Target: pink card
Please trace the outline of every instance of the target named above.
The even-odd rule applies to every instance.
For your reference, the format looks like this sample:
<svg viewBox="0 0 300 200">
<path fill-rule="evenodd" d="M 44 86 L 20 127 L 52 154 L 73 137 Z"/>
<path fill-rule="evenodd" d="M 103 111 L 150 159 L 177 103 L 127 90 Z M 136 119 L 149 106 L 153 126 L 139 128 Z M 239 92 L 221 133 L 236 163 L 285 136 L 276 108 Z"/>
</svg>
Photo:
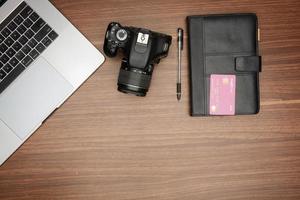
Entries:
<svg viewBox="0 0 300 200">
<path fill-rule="evenodd" d="M 235 106 L 236 86 L 236 76 L 234 75 L 220 75 L 212 74 L 210 78 L 210 115 L 235 115 Z"/>
</svg>

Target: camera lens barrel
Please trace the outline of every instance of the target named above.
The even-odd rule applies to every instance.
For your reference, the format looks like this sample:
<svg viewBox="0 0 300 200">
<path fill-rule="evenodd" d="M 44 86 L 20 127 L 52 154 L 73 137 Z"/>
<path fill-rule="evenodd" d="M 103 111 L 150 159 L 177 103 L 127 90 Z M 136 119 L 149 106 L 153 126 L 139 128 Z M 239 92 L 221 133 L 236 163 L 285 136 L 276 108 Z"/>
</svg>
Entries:
<svg viewBox="0 0 300 200">
<path fill-rule="evenodd" d="M 151 79 L 151 75 L 144 74 L 139 72 L 124 70 L 126 69 L 121 68 L 120 71 L 118 81 L 118 90 L 125 93 L 133 94 L 139 96 L 146 96 L 146 92 L 147 93 L 150 86 Z"/>
</svg>

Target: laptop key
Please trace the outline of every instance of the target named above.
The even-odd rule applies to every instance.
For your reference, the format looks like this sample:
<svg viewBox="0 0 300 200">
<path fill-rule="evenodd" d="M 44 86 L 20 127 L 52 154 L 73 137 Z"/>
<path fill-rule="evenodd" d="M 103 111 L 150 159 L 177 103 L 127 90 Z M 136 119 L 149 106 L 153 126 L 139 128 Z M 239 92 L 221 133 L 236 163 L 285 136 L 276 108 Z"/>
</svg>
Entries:
<svg viewBox="0 0 300 200">
<path fill-rule="evenodd" d="M 4 79 L 5 75 L 6 77 L 6 72 L 5 74 L 4 70 L 1 69 L 0 72 L 0 80 Z"/>
<path fill-rule="evenodd" d="M 25 36 L 29 39 L 30 39 L 34 36 L 34 32 L 33 31 L 29 29 L 25 34 Z"/>
<path fill-rule="evenodd" d="M 14 47 L 12 48 L 16 51 L 19 51 L 22 47 L 22 46 L 19 42 L 15 42 L 12 47 Z"/>
<path fill-rule="evenodd" d="M 39 18 L 31 28 L 35 33 L 37 32 L 46 24 L 44 20 L 40 18 L 40 20 Z"/>
<path fill-rule="evenodd" d="M 17 41 L 19 42 L 23 45 L 25 45 L 28 41 L 28 40 L 25 36 L 21 36 L 21 38 Z"/>
<path fill-rule="evenodd" d="M 3 70 L 7 73 L 11 72 L 13 68 L 10 64 L 6 64 L 3 68 Z"/>
<path fill-rule="evenodd" d="M 28 54 L 34 59 L 36 59 L 38 57 L 39 53 L 34 49 Z"/>
<path fill-rule="evenodd" d="M 2 81 L 1 83 L 0 81 L 0 93 L 1 93 L 16 79 L 25 69 L 25 68 L 22 64 L 18 64 Z M 4 70 L 3 72 L 5 73 Z"/>
<path fill-rule="evenodd" d="M 18 15 L 14 20 L 14 22 L 18 25 L 19 25 L 23 22 L 23 18 Z"/>
<path fill-rule="evenodd" d="M 17 27 L 17 25 L 12 21 L 8 26 L 8 28 L 12 31 L 14 31 Z"/>
<path fill-rule="evenodd" d="M 12 58 L 9 62 L 12 67 L 15 67 L 19 62 L 15 56 L 14 58 Z"/>
<path fill-rule="evenodd" d="M 48 47 L 52 42 L 48 36 L 46 36 L 42 41 L 42 42 L 44 45 L 44 46 Z"/>
<path fill-rule="evenodd" d="M 38 21 L 39 16 L 36 12 L 33 12 L 29 17 L 34 23 L 37 19 Z"/>
<path fill-rule="evenodd" d="M 23 58 L 25 57 L 25 54 L 21 51 L 19 51 L 16 55 L 15 57 L 20 61 L 24 59 Z"/>
<path fill-rule="evenodd" d="M 28 5 L 27 7 L 23 9 L 23 10 L 20 14 L 24 19 L 28 17 L 33 11 Z"/>
<path fill-rule="evenodd" d="M 8 37 L 10 35 L 11 31 L 7 28 L 6 28 L 1 31 L 3 32 L 1 32 L 4 37 Z"/>
<path fill-rule="evenodd" d="M 17 40 L 21 35 L 16 31 L 14 31 L 11 35 L 11 37 L 15 40 Z"/>
<path fill-rule="evenodd" d="M 32 48 L 33 48 L 38 44 L 36 40 L 33 38 L 28 42 L 28 45 Z"/>
<path fill-rule="evenodd" d="M 53 29 L 48 35 L 49 38 L 54 41 L 58 36 L 58 35 Z"/>
<path fill-rule="evenodd" d="M 13 48 L 11 48 L 7 51 L 6 52 L 6 53 L 10 58 L 14 56 L 16 52 Z"/>
<path fill-rule="evenodd" d="M 33 61 L 33 60 L 30 56 L 26 56 L 21 62 L 25 67 L 28 67 Z"/>
<path fill-rule="evenodd" d="M 46 25 L 33 37 L 39 42 L 52 30 L 50 26 L 48 25 Z"/>
<path fill-rule="evenodd" d="M 0 52 L 4 53 L 8 48 L 3 42 L 0 46 Z"/>
<path fill-rule="evenodd" d="M 45 49 L 44 45 L 40 43 L 41 44 L 38 44 L 36 48 L 39 53 L 42 53 Z"/>
<path fill-rule="evenodd" d="M 24 32 L 25 34 L 26 28 L 25 26 L 21 24 L 17 29 L 20 34 L 22 35 Z"/>
<path fill-rule="evenodd" d="M 0 43 L 2 43 L 5 39 L 0 33 Z"/>
<path fill-rule="evenodd" d="M 22 50 L 24 54 L 28 54 L 31 50 L 31 48 L 27 45 L 25 45 L 22 49 Z"/>
<path fill-rule="evenodd" d="M 8 37 L 4 42 L 9 48 L 14 42 L 11 38 L 12 37 Z"/>
<path fill-rule="evenodd" d="M 0 59 L 0 61 L 4 64 L 6 64 L 9 60 L 9 56 L 8 58 L 6 54 L 3 54 Z"/>
<path fill-rule="evenodd" d="M 34 23 L 28 18 L 24 21 L 24 23 L 23 24 L 28 28 Z"/>
</svg>

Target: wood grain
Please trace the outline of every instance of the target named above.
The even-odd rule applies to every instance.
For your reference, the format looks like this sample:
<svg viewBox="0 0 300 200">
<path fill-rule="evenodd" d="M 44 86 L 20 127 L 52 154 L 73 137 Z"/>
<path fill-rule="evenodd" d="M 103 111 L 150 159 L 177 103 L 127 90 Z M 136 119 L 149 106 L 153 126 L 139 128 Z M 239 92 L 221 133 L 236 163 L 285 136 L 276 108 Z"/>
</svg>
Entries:
<svg viewBox="0 0 300 200">
<path fill-rule="evenodd" d="M 153 199 L 200 200 L 243 200 L 247 199 L 264 200 L 300 199 L 300 55 L 300 0 L 219 0 L 215 1 L 209 0 L 154 0 L 150 1 L 142 0 L 52 0 L 53 4 L 65 14 L 72 22 L 101 51 L 106 28 L 109 22 L 118 20 L 121 24 L 144 27 L 170 34 L 175 38 L 169 57 L 163 60 L 155 70 L 150 91 L 146 98 L 138 98 L 117 92 L 116 87 L 120 58 L 110 59 L 56 112 L 0 169 L 0 199 L 10 200 L 15 199 L 58 199 L 148 200 Z M 261 113 L 256 116 L 197 118 L 189 118 L 187 50 L 185 46 L 183 77 L 183 99 L 181 103 L 177 102 L 175 93 L 176 73 L 176 27 L 185 27 L 185 19 L 186 15 L 221 13 L 234 13 L 236 12 L 254 12 L 258 14 L 261 31 L 260 47 L 263 58 L 263 72 L 261 76 Z"/>
</svg>

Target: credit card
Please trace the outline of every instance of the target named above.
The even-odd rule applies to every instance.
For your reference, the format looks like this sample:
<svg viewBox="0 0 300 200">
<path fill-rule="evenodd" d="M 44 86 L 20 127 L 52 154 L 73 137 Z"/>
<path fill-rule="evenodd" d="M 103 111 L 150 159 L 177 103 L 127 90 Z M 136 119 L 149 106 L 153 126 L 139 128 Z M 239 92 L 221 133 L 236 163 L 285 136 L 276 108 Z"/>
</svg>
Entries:
<svg viewBox="0 0 300 200">
<path fill-rule="evenodd" d="M 210 115 L 235 115 L 235 107 L 236 87 L 236 76 L 234 75 L 226 75 L 212 74 L 210 78 Z"/>
</svg>

